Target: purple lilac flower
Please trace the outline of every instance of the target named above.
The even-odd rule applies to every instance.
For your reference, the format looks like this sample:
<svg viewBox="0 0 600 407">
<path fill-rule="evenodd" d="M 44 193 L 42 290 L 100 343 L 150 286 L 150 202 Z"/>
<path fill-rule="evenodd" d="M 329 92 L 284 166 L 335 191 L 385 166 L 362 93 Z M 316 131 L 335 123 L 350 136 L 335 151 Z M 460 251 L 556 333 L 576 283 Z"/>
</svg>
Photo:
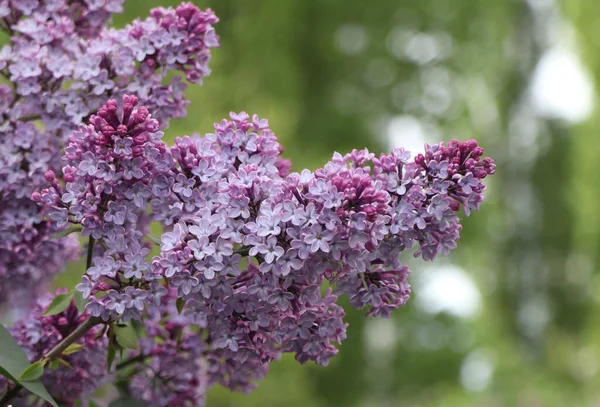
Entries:
<svg viewBox="0 0 600 407">
<path fill-rule="evenodd" d="M 71 134 L 65 154 L 64 174 L 70 174 L 64 187 L 57 183 L 39 193 L 35 198 L 51 210 L 66 212 L 68 221 L 83 226 L 82 236 L 89 236 L 102 243 L 96 245 L 92 266 L 86 271 L 86 277 L 78 287 L 83 293 L 97 295 L 88 305 L 90 313 L 105 318 L 112 316 L 126 320 L 141 317 L 141 302 L 154 300 L 153 294 L 144 292 L 151 286 L 140 283 L 154 281 L 146 257 L 149 252 L 148 243 L 141 240 L 147 233 L 143 220 L 147 217 L 145 203 L 148 197 L 157 196 L 155 181 L 159 176 L 166 180 L 167 190 L 173 185 L 168 176 L 156 167 L 156 160 L 173 161 L 166 146 L 161 140 L 162 134 L 159 130 L 159 124 L 145 107 L 137 107 L 138 97 L 125 95 L 120 109 L 116 100 L 110 100 L 89 118 L 90 124 L 81 126 Z M 165 249 L 177 247 L 177 230 L 162 236 Z M 127 140 L 126 146 L 131 149 L 134 159 L 123 157 L 123 140 Z M 134 299 L 128 289 L 146 287 L 137 291 Z M 110 168 L 110 172 L 102 171 L 101 167 Z M 97 163 L 92 171 L 89 163 Z M 105 305 L 105 310 L 98 309 L 99 305 Z M 182 292 L 189 292 L 186 285 Z"/>
<path fill-rule="evenodd" d="M 172 181 L 165 199 L 152 201 L 154 217 L 168 219 L 176 226 L 164 235 L 161 254 L 153 260 L 153 272 L 166 278 L 176 290 L 175 294 L 186 302 L 184 314 L 206 331 L 212 345 L 206 352 L 211 379 L 235 390 L 250 391 L 267 367 L 282 352 L 293 352 L 301 363 L 312 361 L 324 365 L 338 352 L 336 347 L 346 336 L 343 310 L 337 303 L 339 294 L 347 294 L 353 307 L 367 309 L 367 315 L 388 317 L 393 310 L 405 304 L 411 292 L 407 279 L 411 271 L 399 261 L 400 253 L 415 246 L 414 254 L 428 261 L 455 248 L 461 227 L 457 213 L 461 205 L 468 211 L 477 208 L 483 197 L 483 177 L 494 173 L 494 162 L 482 156 L 483 150 L 473 141 L 426 146 L 426 152 L 412 160 L 402 148 L 378 157 L 364 149 L 346 155 L 336 154 L 322 169 L 288 175 L 280 155 L 282 150 L 266 122 L 243 113 L 232 114 L 230 120 L 215 124 L 215 132 L 204 137 L 178 139 L 170 152 L 176 163 L 164 174 Z M 322 293 L 320 288 L 326 280 L 336 289 Z M 210 175 L 204 170 L 206 161 L 212 162 Z M 174 206 L 182 209 L 177 214 L 169 216 Z"/>
<path fill-rule="evenodd" d="M 61 239 L 53 238 L 53 234 L 58 232 L 57 228 L 50 222 L 44 219 L 44 215 L 47 211 L 40 211 L 29 199 L 0 199 L 0 256 L 0 305 L 9 301 L 15 308 L 26 310 L 30 305 L 31 298 L 38 296 L 44 289 L 50 278 L 62 270 L 67 261 L 77 259 L 80 251 L 77 236 L 71 235 Z"/>
<path fill-rule="evenodd" d="M 365 149 L 344 155 L 337 153 L 320 170 L 289 174 L 290 163 L 281 157 L 283 150 L 266 121 L 242 112 L 214 125 L 214 132 L 203 137 L 182 137 L 170 148 L 161 139 L 170 118 L 185 114 L 184 85 L 177 76 L 168 84 L 162 84 L 169 70 L 182 72 L 191 83 L 208 75 L 209 50 L 219 44 L 211 24 L 218 22 L 210 10 L 203 12 L 189 2 L 175 9 L 154 9 L 148 19 L 138 20 L 121 30 L 103 29 L 105 14 L 120 8 L 117 0 L 76 10 L 84 19 L 98 12 L 101 23 L 54 26 L 54 12 L 41 8 L 41 17 L 6 22 L 24 37 L 0 52 L 0 67 L 10 75 L 16 91 L 0 87 L 10 101 L 7 123 L 0 128 L 9 134 L 9 146 L 1 152 L 0 186 L 15 199 L 36 201 L 34 224 L 17 212 L 2 221 L 12 227 L 32 226 L 20 234 L 25 241 L 46 242 L 45 236 L 70 223 L 82 227 L 93 251 L 93 263 L 77 288 L 87 299 L 86 312 L 108 321 L 143 320 L 147 334 L 138 353 L 145 361 L 135 367 L 130 385 L 134 396 L 151 405 L 199 405 L 208 386 L 219 383 L 233 390 L 250 391 L 282 352 L 293 352 L 298 361 L 327 365 L 347 335 L 343 309 L 337 303 L 339 295 L 346 294 L 355 308 L 366 308 L 368 315 L 387 317 L 410 298 L 409 269 L 398 261 L 401 252 L 414 247 L 414 255 L 428 261 L 455 248 L 461 227 L 457 212 L 477 210 L 483 200 L 484 178 L 496 170 L 493 162 L 473 140 L 425 146 L 425 152 L 412 159 L 401 148 L 377 157 Z M 162 222 L 161 252 L 149 262 L 148 224 L 153 221 Z M 13 239 L 9 250 L 24 256 L 31 254 L 31 247 Z M 53 157 L 67 138 L 63 166 Z M 58 91 L 39 98 L 41 83 Z M 40 118 L 43 130 L 28 123 L 31 116 Z M 34 8 L 23 4 L 19 12 L 28 17 Z M 37 139 L 49 142 L 36 150 Z M 65 46 L 67 39 L 81 47 Z M 25 192 L 12 186 L 27 185 Z M 21 167 L 25 156 L 27 172 Z"/>
<path fill-rule="evenodd" d="M 0 303 L 14 302 L 19 298 L 34 298 L 27 292 L 37 290 L 64 268 L 65 262 L 79 255 L 74 238 L 51 239 L 65 224 L 64 212 L 53 211 L 32 205 L 31 195 L 55 181 L 44 179 L 48 169 L 59 175 L 61 153 L 71 133 L 101 107 L 111 97 L 122 98 L 124 94 L 135 93 L 166 127 L 170 118 L 185 116 L 188 102 L 184 97 L 182 76 L 196 83 L 209 74 L 210 49 L 218 46 L 218 37 L 212 27 L 218 20 L 210 10 L 202 11 L 191 3 L 184 3 L 176 8 L 160 8 L 152 10 L 148 18 L 136 21 L 122 29 L 106 28 L 113 13 L 123 12 L 122 0 L 81 1 L 54 0 L 50 1 L 24 0 L 20 1 L 0 1 L 0 11 L 3 22 L 1 29 L 8 37 L 7 44 L 0 48 L 0 70 L 11 82 L 10 86 L 0 85 L 0 291 Z M 80 168 L 91 176 L 99 172 L 107 183 L 114 177 L 113 168 L 89 155 L 80 164 Z M 123 158 L 136 155 L 131 137 L 115 141 L 115 153 Z M 121 164 L 130 168 L 121 174 L 128 179 L 139 179 L 141 173 L 134 168 L 139 162 L 134 158 Z M 134 189 L 125 192 L 135 198 L 135 203 L 140 209 L 150 200 L 147 192 Z M 90 227 L 98 225 L 101 219 L 85 218 Z M 63 174 L 64 182 L 72 182 L 73 172 Z M 174 75 L 168 84 L 163 82 L 174 71 L 182 75 Z M 102 231 L 87 232 L 98 237 Z M 19 241 L 16 236 L 28 236 Z M 47 222 L 49 213 L 53 222 Z"/>
</svg>

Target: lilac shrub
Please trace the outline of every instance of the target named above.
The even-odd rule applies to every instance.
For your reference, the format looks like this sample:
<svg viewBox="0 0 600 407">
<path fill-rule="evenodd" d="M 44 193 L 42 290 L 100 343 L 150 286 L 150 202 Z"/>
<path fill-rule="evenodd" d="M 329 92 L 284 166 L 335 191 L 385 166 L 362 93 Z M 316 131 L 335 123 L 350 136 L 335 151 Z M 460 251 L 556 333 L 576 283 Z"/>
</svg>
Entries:
<svg viewBox="0 0 600 407">
<path fill-rule="evenodd" d="M 209 72 L 210 49 L 219 45 L 212 25 L 218 21 L 214 14 L 186 2 L 175 9 L 153 9 L 148 17 L 119 30 L 106 28 L 111 12 L 120 11 L 120 1 L 25 1 L 17 5 L 0 0 L 0 27 L 11 34 L 11 43 L 0 52 L 0 71 L 13 85 L 3 87 L 2 147 L 0 157 L 0 294 L 18 284 L 32 290 L 58 272 L 78 251 L 74 230 L 87 240 L 87 267 L 75 291 L 86 301 L 84 315 L 72 304 L 56 315 L 41 316 L 49 301 L 43 298 L 28 317 L 16 323 L 11 332 L 31 360 L 63 360 L 72 366 L 47 371 L 41 378 L 62 405 L 85 405 L 94 389 L 102 385 L 107 374 L 125 396 L 151 406 L 202 406 L 207 389 L 216 383 L 236 391 L 250 392 L 266 374 L 270 363 L 289 351 L 302 364 L 310 361 L 326 366 L 346 336 L 345 313 L 338 300 L 345 294 L 353 307 L 365 310 L 367 316 L 386 318 L 410 299 L 409 268 L 399 260 L 405 250 L 428 262 L 455 249 L 461 230 L 459 213 L 469 216 L 484 201 L 485 179 L 496 167 L 474 140 L 425 145 L 425 152 L 412 158 L 402 147 L 380 156 L 363 149 L 333 156 L 321 169 L 290 173 L 291 166 L 267 120 L 241 112 L 215 124 L 213 132 L 204 136 L 181 137 L 171 147 L 161 139 L 170 119 L 184 116 L 186 105 L 183 80 L 176 75 L 167 81 L 167 73 L 180 72 L 188 82 L 199 83 Z M 0 404 L 13 399 L 16 406 L 38 403 L 17 383 L 0 382 Z M 84 346 L 73 355 L 54 354 L 55 345 L 76 342 Z M 151 223 L 162 228 L 159 236 L 150 235 Z M 127 327 L 137 333 L 118 337 Z"/>
</svg>

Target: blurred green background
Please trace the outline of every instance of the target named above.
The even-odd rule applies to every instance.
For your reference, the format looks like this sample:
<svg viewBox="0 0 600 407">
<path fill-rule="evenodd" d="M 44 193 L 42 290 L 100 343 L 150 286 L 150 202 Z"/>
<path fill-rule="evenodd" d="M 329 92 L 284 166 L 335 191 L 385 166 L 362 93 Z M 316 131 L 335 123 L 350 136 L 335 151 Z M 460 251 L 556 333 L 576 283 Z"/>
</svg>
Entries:
<svg viewBox="0 0 600 407">
<path fill-rule="evenodd" d="M 348 307 L 349 337 L 329 367 L 301 366 L 288 356 L 273 364 L 269 376 L 250 397 L 217 388 L 210 390 L 207 407 L 294 406 L 395 407 L 600 406 L 600 282 L 597 265 L 600 234 L 598 171 L 600 117 L 593 80 L 600 76 L 600 2 L 593 0 L 197 0 L 201 8 L 211 7 L 222 20 L 217 26 L 222 48 L 213 51 L 212 71 L 202 87 L 189 87 L 187 94 L 192 102 L 186 119 L 173 121 L 166 137 L 211 132 L 212 123 L 226 117 L 230 111 L 246 111 L 267 118 L 297 170 L 319 167 L 335 152 L 367 147 L 377 153 L 402 145 L 419 152 L 424 142 L 476 138 L 497 162 L 497 174 L 491 178 L 483 210 L 465 221 L 459 248 L 448 258 L 439 258 L 434 263 L 412 262 L 413 298 L 389 320 L 368 320 Z M 114 25 L 121 26 L 156 6 L 177 5 L 175 0 L 128 0 L 124 14 L 115 17 Z"/>
</svg>

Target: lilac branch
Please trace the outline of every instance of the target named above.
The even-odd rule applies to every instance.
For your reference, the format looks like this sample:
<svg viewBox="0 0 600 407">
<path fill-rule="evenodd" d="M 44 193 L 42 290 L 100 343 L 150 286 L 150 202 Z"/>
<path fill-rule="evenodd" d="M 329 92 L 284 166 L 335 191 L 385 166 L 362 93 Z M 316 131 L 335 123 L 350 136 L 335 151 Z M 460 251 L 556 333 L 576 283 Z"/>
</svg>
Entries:
<svg viewBox="0 0 600 407">
<path fill-rule="evenodd" d="M 94 327 L 102 322 L 100 318 L 92 317 L 85 321 L 41 358 L 33 362 L 34 363 L 38 361 L 44 361 L 49 362 L 60 357 L 67 348 L 81 338 Z M 0 399 L 0 407 L 6 407 L 11 400 L 19 395 L 24 386 L 17 384 L 10 391 L 6 393 L 2 399 Z"/>
<path fill-rule="evenodd" d="M 49 351 L 42 357 L 32 363 L 40 361 L 50 362 L 60 357 L 67 348 L 81 338 L 94 327 L 103 321 L 97 317 L 91 317 L 86 320 Z M 0 407 L 5 407 L 14 398 L 18 396 L 23 388 L 23 386 L 17 383 L 14 387 L 5 394 L 0 401 Z M 86 269 L 89 269 L 91 265 L 93 256 L 93 251 L 95 240 L 90 236 L 87 253 L 87 262 Z"/>
</svg>

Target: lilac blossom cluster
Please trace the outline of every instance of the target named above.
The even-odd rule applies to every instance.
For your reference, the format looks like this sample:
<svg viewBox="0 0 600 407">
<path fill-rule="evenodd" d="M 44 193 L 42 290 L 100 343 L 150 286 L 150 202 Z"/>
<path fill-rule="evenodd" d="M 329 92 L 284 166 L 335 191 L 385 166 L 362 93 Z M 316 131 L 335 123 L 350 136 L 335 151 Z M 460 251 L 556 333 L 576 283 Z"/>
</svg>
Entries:
<svg viewBox="0 0 600 407">
<path fill-rule="evenodd" d="M 418 246 L 415 255 L 431 261 L 438 253 L 446 254 L 455 247 L 461 229 L 457 212 L 462 204 L 466 214 L 479 208 L 485 187 L 482 180 L 496 169 L 491 159 L 482 157 L 483 150 L 473 141 L 426 146 L 426 152 L 412 160 L 403 149 L 395 149 L 392 154 L 377 157 L 365 150 L 343 156 L 336 153 L 323 169 L 287 175 L 288 165 L 280 159 L 281 148 L 266 121 L 240 113 L 214 126 L 216 132 L 198 140 L 178 139 L 170 152 L 177 163 L 170 171 L 171 193 L 153 203 L 154 216 L 165 224 L 174 224 L 172 230 L 162 235 L 161 254 L 153 260 L 154 271 L 168 280 L 170 286 L 176 287 L 178 297 L 186 302 L 184 313 L 208 333 L 210 347 L 220 350 L 223 384 L 234 389 L 249 390 L 262 373 L 260 368 L 283 352 L 294 352 L 300 362 L 312 361 L 324 365 L 338 352 L 335 346 L 346 337 L 343 310 L 336 302 L 340 293 L 349 295 L 351 303 L 358 308 L 368 307 L 368 314 L 387 317 L 392 310 L 404 304 L 409 297 L 408 268 L 400 263 L 399 256 L 405 249 Z M 327 281 L 337 289 L 323 292 L 320 287 Z"/>
<path fill-rule="evenodd" d="M 337 304 L 339 295 L 347 294 L 353 307 L 367 309 L 367 315 L 388 317 L 391 311 L 406 303 L 410 294 L 409 269 L 399 261 L 401 252 L 415 247 L 414 256 L 429 260 L 454 248 L 461 228 L 458 215 L 461 206 L 467 215 L 483 201 L 484 180 L 496 167 L 474 140 L 429 146 L 413 160 L 403 148 L 378 157 L 364 149 L 343 156 L 337 152 L 322 169 L 289 174 L 290 163 L 281 158 L 282 148 L 265 120 L 239 113 L 215 125 L 215 132 L 200 138 L 180 137 L 170 149 L 162 142 L 159 122 L 132 96 L 125 96 L 121 107 L 113 99 L 74 132 L 65 151 L 62 187 L 51 172 L 46 177 L 53 185 L 33 195 L 60 228 L 69 223 L 82 226 L 84 235 L 97 242 L 92 265 L 77 288 L 87 300 L 87 311 L 108 321 L 136 319 L 158 313 L 157 306 L 167 309 L 180 301 L 186 324 L 177 325 L 178 318 L 169 317 L 169 327 L 154 325 L 149 330 L 161 336 L 160 345 L 149 335 L 153 367 L 173 366 L 172 376 L 178 384 L 179 379 L 174 359 L 190 357 L 195 364 L 199 355 L 181 347 L 166 340 L 183 329 L 205 364 L 208 384 L 219 383 L 233 390 L 250 391 L 266 373 L 269 364 L 284 352 L 293 352 L 300 363 L 312 361 L 325 366 L 338 351 L 336 345 L 346 338 L 343 308 Z M 157 399 L 165 380 L 155 380 L 149 372 L 156 369 L 148 366 L 131 382 L 148 389 L 147 398 Z M 150 241 L 144 241 L 150 221 L 159 221 L 166 229 L 160 239 L 160 253 L 149 262 Z M 182 389 L 182 398 L 193 394 L 204 378 L 195 378 Z M 162 383 L 154 393 L 149 383 Z M 189 332 L 186 323 L 197 327 Z"/>
<path fill-rule="evenodd" d="M 99 329 L 95 328 L 89 331 L 75 343 L 82 346 L 77 351 L 61 357 L 64 362 L 54 369 L 47 369 L 41 380 L 52 396 L 61 406 L 70 407 L 86 405 L 93 392 L 104 384 L 107 378 L 106 369 L 106 361 L 107 341 L 105 337 L 98 337 Z M 16 322 L 10 329 L 12 335 L 24 350 L 30 361 L 37 361 L 80 325 L 89 315 L 78 311 L 74 301 L 61 313 L 51 316 L 42 316 L 52 301 L 55 295 L 47 295 L 40 298 L 27 317 Z M 11 402 L 14 407 L 31 407 L 40 405 L 40 400 L 27 391 L 22 391 L 20 396 Z M 4 377 L 0 375 L 0 394 L 9 387 L 9 383 Z"/>
<path fill-rule="evenodd" d="M 171 287 L 161 299 L 160 304 L 150 304 L 143 322 L 146 335 L 140 342 L 140 349 L 130 354 L 128 359 L 117 365 L 117 383 L 127 383 L 128 395 L 152 407 L 158 407 L 175 405 L 192 407 L 204 405 L 207 389 L 218 383 L 225 385 L 232 389 L 249 391 L 253 387 L 248 380 L 261 380 L 267 372 L 269 366 L 254 358 L 244 361 L 242 357 L 236 360 L 226 359 L 228 355 L 218 346 L 213 345 L 206 329 L 199 328 L 189 316 L 181 313 L 176 309 L 177 288 Z M 135 364 L 128 361 L 138 361 Z"/>
<path fill-rule="evenodd" d="M 49 275 L 53 275 L 62 269 L 67 261 L 76 259 L 79 255 L 80 249 L 78 239 L 74 234 L 61 239 L 54 238 L 54 234 L 60 230 L 52 223 L 45 219 L 46 211 L 39 209 L 35 203 L 28 199 L 0 199 L 0 268 L 0 305 L 9 301 L 15 310 L 29 309 L 31 298 L 43 293 Z M 25 290 L 28 295 L 22 295 Z"/>
<path fill-rule="evenodd" d="M 173 165 L 166 144 L 161 139 L 163 133 L 159 129 L 159 124 L 144 106 L 136 109 L 138 97 L 125 95 L 120 112 L 116 100 L 110 100 L 91 117 L 87 126 L 81 126 L 70 135 L 64 158 L 67 164 L 61 169 L 65 187 L 56 182 L 52 186 L 32 195 L 32 199 L 48 208 L 50 217 L 59 228 L 70 224 L 82 226 L 82 236 L 91 238 L 90 244 L 98 243 L 93 262 L 78 288 L 89 301 L 87 307 L 92 316 L 101 316 L 105 321 L 111 317 L 127 321 L 132 318 L 139 319 L 146 303 L 154 298 L 154 289 L 158 283 L 152 274 L 146 258 L 150 250 L 142 239 L 147 234 L 146 227 L 148 222 L 146 211 L 150 197 L 162 196 L 164 189 L 170 186 L 164 173 Z M 55 179 L 54 173 L 50 172 L 46 178 Z M 102 299 L 97 299 L 93 295 L 102 295 Z"/>
<path fill-rule="evenodd" d="M 166 128 L 170 118 L 185 116 L 188 103 L 183 94 L 186 85 L 178 74 L 165 83 L 168 74 L 180 72 L 189 81 L 199 83 L 209 72 L 210 49 L 219 45 L 213 26 L 218 20 L 211 10 L 203 11 L 191 3 L 184 3 L 175 9 L 156 8 L 145 20 L 137 20 L 122 29 L 107 28 L 112 13 L 121 12 L 123 0 L 90 1 L 86 0 L 0 0 L 0 29 L 10 37 L 10 42 L 0 50 L 0 74 L 11 83 L 0 88 L 0 302 L 17 297 L 22 290 L 39 287 L 32 282 L 44 282 L 63 268 L 66 260 L 77 255 L 74 238 L 52 239 L 57 231 L 55 226 L 43 221 L 47 214 L 31 202 L 28 197 L 47 183 L 45 176 L 48 170 L 59 172 L 61 151 L 70 134 L 93 114 L 110 98 L 135 92 Z"/>
</svg>

